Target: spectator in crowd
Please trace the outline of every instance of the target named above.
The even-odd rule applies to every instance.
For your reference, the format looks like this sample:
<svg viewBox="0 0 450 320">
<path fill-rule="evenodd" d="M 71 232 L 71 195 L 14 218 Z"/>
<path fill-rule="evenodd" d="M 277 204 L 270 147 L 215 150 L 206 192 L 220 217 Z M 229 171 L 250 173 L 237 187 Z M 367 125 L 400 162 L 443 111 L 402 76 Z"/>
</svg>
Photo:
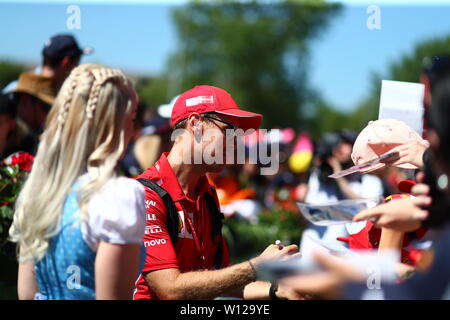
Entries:
<svg viewBox="0 0 450 320">
<path fill-rule="evenodd" d="M 118 178 L 115 173 L 117 162 L 123 155 L 133 132 L 133 123 L 136 112 L 137 96 L 130 80 L 119 70 L 92 64 L 85 64 L 74 69 L 62 88 L 50 113 L 31 172 L 17 200 L 13 224 L 10 230 L 11 239 L 19 245 L 18 295 L 20 299 L 131 299 L 135 280 L 138 273 L 145 223 L 144 188 L 137 182 L 127 178 Z"/>
<path fill-rule="evenodd" d="M 12 134 L 16 128 L 16 123 L 15 116 L 16 110 L 15 105 L 8 95 L 3 95 L 3 93 L 0 97 L 0 159 L 5 157 L 10 154 L 13 153 L 12 149 L 14 148 L 12 138 Z"/>
<path fill-rule="evenodd" d="M 75 38 L 69 34 L 57 34 L 46 41 L 46 42 L 42 51 L 42 58 L 43 58 L 41 74 L 43 77 L 52 78 L 54 89 L 56 93 L 59 91 L 64 81 L 70 73 L 79 63 L 83 54 L 88 54 L 92 53 L 92 48 L 87 47 L 85 48 L 80 48 Z"/>
<path fill-rule="evenodd" d="M 53 82 L 52 78 L 46 77 L 29 72 L 25 72 L 20 75 L 18 82 L 17 87 L 14 91 L 17 104 L 17 118 L 24 123 L 30 131 L 35 135 L 36 143 L 37 144 L 39 134 L 42 133 L 47 115 L 55 98 L 55 91 L 53 87 Z"/>
<path fill-rule="evenodd" d="M 225 133 L 227 129 L 257 129 L 262 119 L 261 115 L 240 110 L 233 98 L 223 89 L 210 86 L 197 86 L 182 94 L 176 101 L 172 111 L 171 122 L 176 138 L 170 153 L 164 153 L 153 167 L 146 170 L 138 179 L 146 186 L 147 222 L 146 233 L 143 240 L 147 251 L 146 261 L 136 285 L 134 299 L 209 299 L 224 295 L 239 295 L 249 299 L 266 298 L 299 298 L 281 285 L 278 289 L 269 283 L 255 281 L 255 270 L 262 261 L 271 258 L 281 257 L 298 250 L 296 244 L 281 248 L 273 244 L 268 246 L 262 254 L 250 260 L 231 266 L 227 248 L 221 233 L 222 219 L 215 190 L 209 183 L 205 174 L 209 172 L 220 172 L 224 167 L 223 162 L 208 162 L 204 156 L 213 156 L 214 151 L 225 156 Z"/>
<path fill-rule="evenodd" d="M 439 54 L 441 55 L 428 56 L 423 59 L 423 68 L 420 77 L 420 81 L 424 86 L 425 90 L 424 91 L 424 137 L 426 137 L 426 132 L 428 125 L 428 114 L 429 114 L 432 102 L 432 92 L 436 86 L 436 84 L 450 74 L 450 54 Z"/>
<path fill-rule="evenodd" d="M 77 66 L 80 60 L 82 54 L 91 52 L 89 48 L 81 49 L 73 36 L 64 34 L 58 34 L 47 40 L 42 51 L 42 66 L 33 72 L 23 72 L 19 77 L 18 81 L 7 86 L 3 91 L 7 93 L 13 93 L 16 104 L 17 112 L 17 119 L 20 123 L 20 127 L 24 129 L 32 142 L 28 145 L 26 150 L 22 150 L 33 154 L 36 152 L 40 134 L 42 133 L 46 117 L 62 84 L 73 68 Z"/>
<path fill-rule="evenodd" d="M 56 34 L 46 41 L 42 50 L 42 62 L 40 66 L 36 67 L 32 73 L 43 77 L 52 79 L 52 88 L 54 92 L 54 95 L 56 95 L 65 79 L 70 73 L 72 69 L 76 67 L 79 63 L 83 54 L 92 54 L 93 49 L 88 47 L 84 48 L 80 48 L 75 38 L 69 34 Z M 3 88 L 3 93 L 7 94 L 8 93 L 14 92 L 18 85 L 18 81 L 13 81 Z"/>
<path fill-rule="evenodd" d="M 120 163 L 121 172 L 130 177 L 135 177 L 141 174 L 145 170 L 155 164 L 163 152 L 168 152 L 172 145 L 170 137 L 172 130 L 169 124 L 170 113 L 167 115 L 168 111 L 171 111 L 173 106 L 169 105 L 163 105 L 158 108 L 158 112 L 143 102 L 141 101 L 138 106 L 138 111 L 136 124 L 136 133 L 129 145 L 125 156 Z M 164 112 L 160 112 L 161 109 L 167 109 L 168 106 L 170 109 Z"/>
<path fill-rule="evenodd" d="M 153 115 L 144 122 L 140 135 L 132 146 L 132 154 L 139 166 L 140 170 L 139 174 L 140 174 L 149 167 L 153 166 L 163 152 L 168 152 L 171 147 L 171 141 L 170 136 L 172 132 L 168 120 L 158 116 L 159 115 Z"/>
<path fill-rule="evenodd" d="M 323 204 L 346 199 L 369 198 L 376 198 L 383 196 L 383 188 L 380 178 L 367 174 L 357 174 L 337 179 L 331 179 L 327 176 L 347 168 L 353 165 L 351 158 L 352 148 L 357 135 L 349 131 L 340 131 L 342 132 L 330 133 L 325 134 L 318 148 L 317 154 L 314 160 L 315 168 L 312 172 L 308 181 L 308 191 L 304 202 L 316 204 Z M 364 227 L 364 223 L 351 223 L 344 225 L 338 225 L 326 227 L 311 225 L 304 232 L 302 236 L 300 251 L 305 254 L 308 254 L 315 244 L 312 238 L 320 239 L 327 242 L 342 244 L 342 242 L 338 242 L 337 237 L 344 238 L 359 231 Z"/>
<path fill-rule="evenodd" d="M 450 157 L 448 146 L 450 139 L 450 78 L 448 77 L 438 82 L 434 90 L 429 124 L 428 137 L 431 147 L 430 155 L 423 158 L 426 166 L 435 166 L 438 173 L 436 180 L 428 186 L 421 184 L 414 186 L 413 193 L 419 198 L 394 200 L 371 209 L 366 210 L 356 215 L 355 220 L 376 219 L 378 226 L 404 232 L 414 231 L 430 220 L 439 221 L 434 227 L 441 230 L 433 243 L 432 259 L 427 269 L 417 272 L 410 278 L 399 284 L 383 284 L 381 289 L 377 291 L 377 297 L 387 299 L 450 299 L 450 257 L 448 253 L 450 246 L 449 210 L 450 210 L 448 181 Z M 284 279 L 285 283 L 290 285 L 300 293 L 318 294 L 330 298 L 339 298 L 362 299 L 367 289 L 366 282 L 366 275 L 355 269 L 350 263 L 322 254 L 318 254 L 315 259 L 324 268 L 324 272 L 308 275 L 303 275 Z M 446 199 L 436 204 L 434 188 L 446 193 Z M 397 162 L 410 162 L 411 155 L 416 158 L 412 152 L 405 152 Z M 422 151 L 423 156 L 428 153 Z"/>
</svg>

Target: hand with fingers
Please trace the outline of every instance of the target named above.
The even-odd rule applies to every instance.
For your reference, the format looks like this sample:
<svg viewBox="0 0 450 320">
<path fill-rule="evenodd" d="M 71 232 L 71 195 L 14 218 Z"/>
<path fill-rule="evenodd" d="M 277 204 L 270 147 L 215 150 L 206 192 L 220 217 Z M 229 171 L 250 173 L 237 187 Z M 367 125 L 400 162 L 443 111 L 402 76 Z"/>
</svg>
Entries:
<svg viewBox="0 0 450 320">
<path fill-rule="evenodd" d="M 395 158 L 390 157 L 385 160 L 382 160 L 382 162 L 389 166 L 396 166 L 404 164 L 411 164 L 419 168 L 423 168 L 423 155 L 426 149 L 428 149 L 430 145 L 426 140 L 419 141 L 416 140 L 411 142 L 398 146 L 392 149 L 387 153 L 397 152 L 398 154 Z"/>
<path fill-rule="evenodd" d="M 411 190 L 411 194 L 417 197 L 420 196 L 428 196 L 430 192 L 430 188 L 428 185 L 421 183 L 417 183 L 419 184 L 414 185 Z"/>
<path fill-rule="evenodd" d="M 414 231 L 421 227 L 421 223 L 427 218 L 428 212 L 422 208 L 431 205 L 431 198 L 426 196 L 420 196 L 416 198 L 397 199 L 363 211 L 359 213 L 354 217 L 353 221 L 357 222 L 371 219 L 375 219 L 375 225 L 378 227 L 390 228 L 398 231 L 407 232 Z"/>
<path fill-rule="evenodd" d="M 271 244 L 257 257 L 253 259 L 252 260 L 253 264 L 258 265 L 258 264 L 268 260 L 277 259 L 284 259 L 290 257 L 298 256 L 298 250 L 299 250 L 298 246 L 294 244 L 292 245 L 283 246 L 281 249 L 280 246 L 275 244 Z"/>
</svg>

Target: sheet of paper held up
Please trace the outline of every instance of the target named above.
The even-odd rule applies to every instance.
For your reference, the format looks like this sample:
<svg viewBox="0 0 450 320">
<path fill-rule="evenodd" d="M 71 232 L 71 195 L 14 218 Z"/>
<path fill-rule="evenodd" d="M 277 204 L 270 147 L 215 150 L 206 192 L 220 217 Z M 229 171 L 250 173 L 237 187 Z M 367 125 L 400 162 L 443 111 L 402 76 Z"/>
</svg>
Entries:
<svg viewBox="0 0 450 320">
<path fill-rule="evenodd" d="M 424 108 L 423 104 L 424 94 L 424 84 L 416 83 L 382 80 L 378 120 L 379 119 L 396 119 L 405 122 L 421 136 L 422 136 L 423 126 L 423 118 Z"/>
<path fill-rule="evenodd" d="M 376 206 L 381 200 L 373 197 L 368 199 L 346 200 L 337 201 L 332 203 L 316 205 L 317 204 L 309 204 L 297 202 L 297 206 L 304 217 L 313 224 L 321 226 L 327 226 L 352 222 L 354 216 L 363 210 Z"/>
<path fill-rule="evenodd" d="M 377 276 L 382 283 L 394 283 L 397 279 L 396 267 L 400 259 L 400 254 L 398 250 L 387 250 L 380 253 L 376 250 L 359 251 L 345 257 L 333 257 L 333 259 L 343 259 L 352 267 L 359 271 L 362 275 L 366 276 L 372 274 Z M 297 275 L 305 275 L 319 272 L 325 270 L 310 256 L 302 256 L 284 260 L 272 260 L 261 263 L 258 269 L 258 279 L 268 281 L 276 281 L 285 277 Z"/>
<path fill-rule="evenodd" d="M 356 252 L 352 251 L 343 245 L 339 243 L 327 241 L 321 240 L 323 239 L 313 237 L 310 235 L 306 235 L 306 237 L 310 239 L 314 243 L 321 247 L 326 249 L 330 253 L 345 257 L 354 255 L 355 253 Z"/>
</svg>

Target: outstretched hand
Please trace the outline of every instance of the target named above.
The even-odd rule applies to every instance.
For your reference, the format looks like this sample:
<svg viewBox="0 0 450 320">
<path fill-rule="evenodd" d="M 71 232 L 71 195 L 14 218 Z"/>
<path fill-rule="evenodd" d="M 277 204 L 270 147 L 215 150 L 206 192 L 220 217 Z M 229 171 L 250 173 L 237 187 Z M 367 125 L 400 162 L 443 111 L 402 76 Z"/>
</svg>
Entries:
<svg viewBox="0 0 450 320">
<path fill-rule="evenodd" d="M 416 198 L 409 198 L 392 200 L 387 203 L 379 205 L 373 208 L 362 211 L 355 216 L 353 220 L 355 222 L 364 220 L 375 219 L 375 225 L 378 227 L 388 228 L 404 232 L 409 232 L 417 230 L 421 225 L 422 221 L 426 219 L 428 215 L 428 212 L 422 208 L 431 204 L 431 198 L 426 196 L 420 196 Z"/>
<path fill-rule="evenodd" d="M 424 140 L 420 141 L 413 141 L 396 147 L 392 149 L 387 153 L 397 152 L 397 156 L 393 158 L 387 158 L 386 160 L 382 160 L 382 162 L 389 166 L 396 166 L 408 163 L 414 165 L 419 168 L 423 168 L 423 155 L 426 149 L 430 146 L 428 141 Z"/>
</svg>

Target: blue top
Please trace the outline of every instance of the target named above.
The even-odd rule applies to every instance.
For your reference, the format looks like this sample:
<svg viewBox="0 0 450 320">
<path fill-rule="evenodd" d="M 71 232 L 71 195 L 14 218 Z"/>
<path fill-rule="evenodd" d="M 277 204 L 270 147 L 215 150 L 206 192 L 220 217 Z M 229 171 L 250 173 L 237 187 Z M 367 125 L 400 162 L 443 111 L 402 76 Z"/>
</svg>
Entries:
<svg viewBox="0 0 450 320">
<path fill-rule="evenodd" d="M 36 295 L 35 299 L 63 300 L 78 300 L 95 299 L 95 263 L 96 253 L 88 244 L 83 237 L 81 226 L 81 220 L 76 191 L 84 179 L 79 179 L 74 185 L 71 191 L 66 198 L 63 208 L 61 221 L 61 225 L 59 233 L 50 239 L 48 248 L 43 258 L 37 262 L 35 266 L 36 278 L 40 293 Z M 140 274 L 145 258 L 145 248 L 141 244 L 141 259 L 138 273 L 136 277 Z M 135 236 L 139 239 L 140 235 L 138 231 Z M 134 221 L 140 225 L 140 221 Z"/>
<path fill-rule="evenodd" d="M 55 300 L 66 299 L 70 300 L 87 299 L 95 299 L 95 269 L 94 271 L 96 253 L 87 245 L 82 236 L 77 196 L 77 192 L 71 191 L 66 200 L 63 209 L 60 232 L 50 240 L 48 248 L 45 255 L 35 266 L 36 278 L 40 292 L 41 298 Z M 74 186 L 74 189 L 81 183 L 77 182 Z"/>
</svg>

